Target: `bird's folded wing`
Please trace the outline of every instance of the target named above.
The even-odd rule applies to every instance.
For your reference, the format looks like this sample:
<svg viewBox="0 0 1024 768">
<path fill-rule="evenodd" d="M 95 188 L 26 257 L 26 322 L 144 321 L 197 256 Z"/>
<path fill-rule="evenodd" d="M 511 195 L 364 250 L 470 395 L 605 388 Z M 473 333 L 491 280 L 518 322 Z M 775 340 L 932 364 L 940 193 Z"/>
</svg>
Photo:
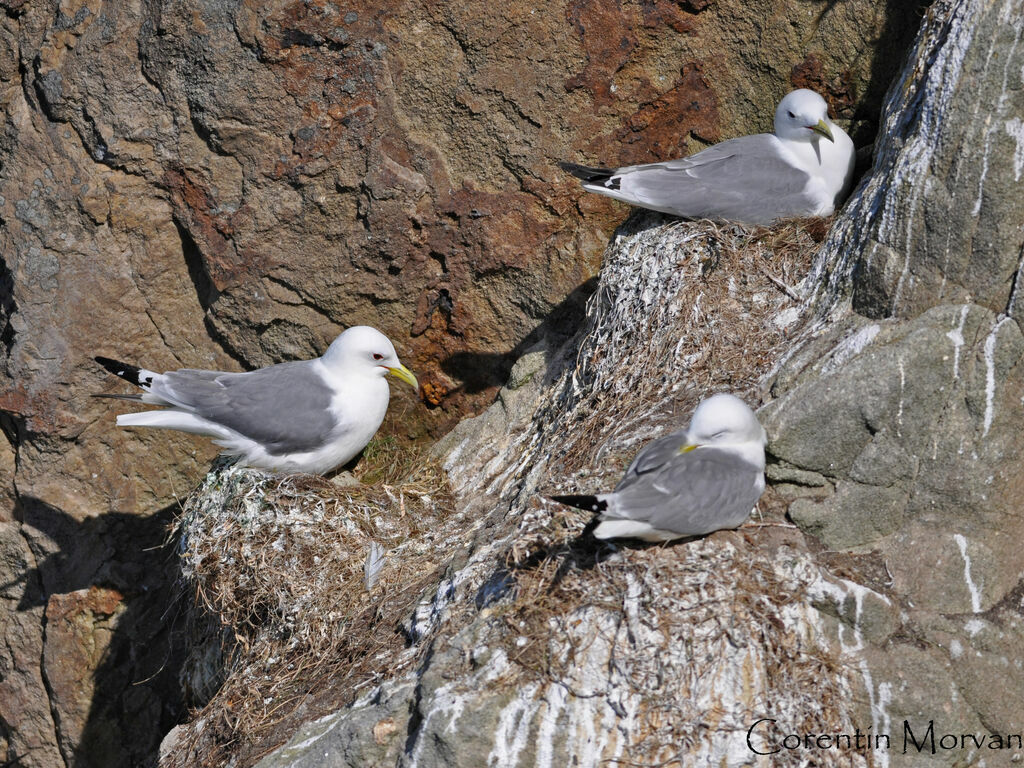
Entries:
<svg viewBox="0 0 1024 768">
<path fill-rule="evenodd" d="M 762 471 L 728 450 L 704 447 L 690 452 L 679 454 L 656 471 L 646 473 L 614 494 L 615 503 L 605 516 L 647 522 L 655 529 L 676 532 L 682 535 L 699 535 L 724 527 L 733 527 L 743 522 L 760 496 Z"/>
<path fill-rule="evenodd" d="M 276 365 L 246 373 L 227 373 L 186 369 L 166 373 L 153 384 L 153 392 L 175 406 L 188 410 L 205 419 L 223 426 L 264 445 L 268 452 L 275 454 L 304 452 L 317 449 L 327 442 L 337 423 L 330 410 L 333 392 L 308 360 Z"/>
<path fill-rule="evenodd" d="M 686 445 L 687 437 L 687 430 L 678 430 L 662 438 L 649 442 L 637 454 L 616 487 L 617 492 L 637 481 L 643 475 L 659 469 L 679 455 L 681 449 Z"/>
<path fill-rule="evenodd" d="M 793 164 L 775 137 L 767 133 L 730 140 L 709 148 L 693 156 L 665 162 L 619 169 L 609 183 L 617 181 L 620 195 L 642 205 L 688 217 L 721 216 L 751 220 L 759 218 L 769 220 L 806 211 L 809 204 L 805 189 L 811 175 Z"/>
</svg>

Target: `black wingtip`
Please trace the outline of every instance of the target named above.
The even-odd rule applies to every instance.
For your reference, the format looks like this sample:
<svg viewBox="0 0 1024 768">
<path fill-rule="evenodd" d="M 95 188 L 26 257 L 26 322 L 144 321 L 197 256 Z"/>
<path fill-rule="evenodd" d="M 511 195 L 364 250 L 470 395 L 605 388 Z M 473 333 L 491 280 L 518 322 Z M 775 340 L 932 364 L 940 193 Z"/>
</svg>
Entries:
<svg viewBox="0 0 1024 768">
<path fill-rule="evenodd" d="M 604 512 L 607 508 L 607 503 L 596 496 L 592 495 L 559 495 L 548 497 L 553 501 L 589 511 L 596 512 Z"/>
<path fill-rule="evenodd" d="M 606 181 L 614 175 L 615 171 L 610 169 L 597 167 L 590 167 L 578 164 L 567 162 L 558 162 L 559 167 L 576 177 L 588 183 L 602 183 Z"/>
<path fill-rule="evenodd" d="M 95 356 L 94 360 L 109 372 L 138 386 L 144 386 L 149 384 L 149 381 L 143 382 L 140 379 L 141 369 L 137 367 L 112 359 L 100 356 Z"/>
</svg>

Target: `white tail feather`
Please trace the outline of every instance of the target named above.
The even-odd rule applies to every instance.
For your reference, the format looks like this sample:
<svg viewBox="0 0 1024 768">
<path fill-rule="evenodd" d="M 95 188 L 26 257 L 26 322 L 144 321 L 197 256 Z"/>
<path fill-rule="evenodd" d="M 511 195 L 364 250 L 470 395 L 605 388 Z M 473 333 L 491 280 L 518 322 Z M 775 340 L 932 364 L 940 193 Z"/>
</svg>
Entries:
<svg viewBox="0 0 1024 768">
<path fill-rule="evenodd" d="M 671 540 L 685 535 L 653 528 L 649 523 L 640 521 L 621 519 L 609 519 L 601 522 L 593 531 L 594 537 L 599 539 L 618 538 L 635 538 L 652 542 L 659 542 Z"/>
<path fill-rule="evenodd" d="M 223 439 L 230 439 L 233 435 L 232 431 L 189 412 L 169 409 L 168 410 L 148 411 L 118 415 L 116 420 L 117 426 L 129 426 L 163 428 L 172 429 L 190 433 L 215 437 Z"/>
</svg>

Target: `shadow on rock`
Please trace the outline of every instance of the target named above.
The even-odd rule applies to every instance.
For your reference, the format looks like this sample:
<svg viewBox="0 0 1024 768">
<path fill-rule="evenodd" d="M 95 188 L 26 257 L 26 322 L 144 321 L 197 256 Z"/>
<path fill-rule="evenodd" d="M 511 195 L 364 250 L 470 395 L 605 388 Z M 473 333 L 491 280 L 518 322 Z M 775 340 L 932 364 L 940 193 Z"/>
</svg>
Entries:
<svg viewBox="0 0 1024 768">
<path fill-rule="evenodd" d="M 463 383 L 461 388 L 467 393 L 474 394 L 490 388 L 506 385 L 514 363 L 539 342 L 545 339 L 551 348 L 557 348 L 575 333 L 583 320 L 587 301 L 597 287 L 597 278 L 594 277 L 581 284 L 550 312 L 538 326 L 512 349 L 506 352 L 456 352 L 442 361 L 441 366 L 445 373 Z"/>
<path fill-rule="evenodd" d="M 112 513 L 78 521 L 58 509 L 34 499 L 22 497 L 17 514 L 38 565 L 17 580 L 26 585 L 18 611 L 45 606 L 45 634 L 42 669 L 56 723 L 61 751 L 69 768 L 124 768 L 156 765 L 161 737 L 182 719 L 186 707 L 179 675 L 188 650 L 187 601 L 180 599 L 178 559 L 166 536 L 177 505 L 172 505 L 146 517 Z"/>
</svg>

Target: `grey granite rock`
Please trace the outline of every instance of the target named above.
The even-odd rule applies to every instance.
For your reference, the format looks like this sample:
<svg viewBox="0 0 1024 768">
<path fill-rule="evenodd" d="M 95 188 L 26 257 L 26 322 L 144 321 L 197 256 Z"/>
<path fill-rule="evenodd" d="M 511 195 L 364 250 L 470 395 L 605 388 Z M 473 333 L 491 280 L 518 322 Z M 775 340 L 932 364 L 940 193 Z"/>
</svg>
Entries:
<svg viewBox="0 0 1024 768">
<path fill-rule="evenodd" d="M 857 312 L 868 317 L 912 317 L 938 304 L 976 302 L 996 313 L 1016 313 L 1021 257 L 1020 234 L 1024 219 L 1019 193 L 1022 176 L 1024 93 L 1020 86 L 1023 54 L 1020 0 L 938 0 L 928 9 L 911 63 L 890 89 L 876 146 L 874 170 L 853 196 L 816 265 L 812 280 L 822 292 L 849 298 Z"/>
<path fill-rule="evenodd" d="M 309 723 L 299 730 L 288 743 L 258 763 L 258 768 L 374 768 L 387 765 L 396 765 L 404 747 L 415 683 L 411 681 L 399 681 L 383 685 L 356 701 L 350 708 Z"/>
<path fill-rule="evenodd" d="M 770 449 L 791 472 L 812 471 L 827 475 L 835 491 L 811 497 L 778 485 L 792 519 L 836 556 L 870 556 L 884 566 L 883 593 L 899 611 L 899 626 L 887 634 L 864 630 L 855 654 L 873 718 L 901 734 L 904 717 L 919 736 L 933 718 L 936 733 L 1021 733 L 1024 709 L 1005 693 L 1019 685 L 1020 661 L 1007 651 L 1021 640 L 1020 498 L 1021 404 L 1024 400 L 1024 347 L 1016 298 L 1024 238 L 1019 135 L 1024 57 L 1020 2 L 940 2 L 933 5 L 919 37 L 917 57 L 890 94 L 874 170 L 841 217 L 814 265 L 819 323 L 815 333 L 778 368 L 770 388 L 775 399 L 760 412 L 771 437 Z M 959 749 L 927 763 L 975 759 L 980 753 Z M 912 749 L 913 758 L 891 755 L 893 764 L 915 765 L 926 757 Z M 1020 749 L 989 754 L 1009 761 Z"/>
</svg>

